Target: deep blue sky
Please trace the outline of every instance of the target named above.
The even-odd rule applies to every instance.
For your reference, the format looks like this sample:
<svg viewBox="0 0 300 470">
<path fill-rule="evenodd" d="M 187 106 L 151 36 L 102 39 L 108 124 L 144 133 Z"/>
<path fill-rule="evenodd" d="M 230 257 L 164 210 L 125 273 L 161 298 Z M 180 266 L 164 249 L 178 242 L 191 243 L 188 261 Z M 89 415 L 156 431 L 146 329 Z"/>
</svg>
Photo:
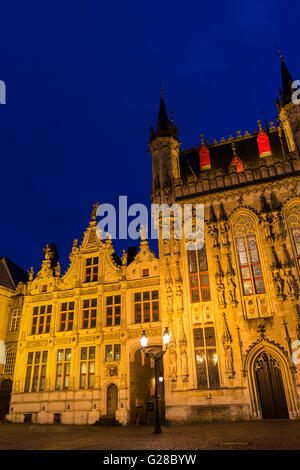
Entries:
<svg viewBox="0 0 300 470">
<path fill-rule="evenodd" d="M 167 108 L 174 110 L 175 121 L 179 127 L 180 139 L 186 147 L 198 144 L 201 132 L 209 139 L 226 137 L 238 130 L 254 130 L 263 108 L 269 121 L 277 115 L 274 100 L 280 85 L 280 67 L 273 43 L 279 44 L 293 77 L 300 80 L 299 47 L 299 6 L 276 1 L 156 1 L 59 1 L 55 0 L 29 1 L 12 0 L 1 4 L 0 53 L 0 79 L 7 83 L 7 104 L 0 107 L 1 210 L 0 255 L 6 255 L 24 268 L 40 266 L 44 244 L 55 241 L 60 253 L 62 267 L 66 266 L 74 237 L 79 239 L 88 224 L 92 205 L 95 201 L 115 203 L 119 194 L 128 196 L 130 202 L 150 202 L 151 160 L 148 153 L 149 125 L 157 121 L 160 81 L 162 81 Z M 116 250 L 119 255 L 124 244 L 119 244 Z"/>
</svg>

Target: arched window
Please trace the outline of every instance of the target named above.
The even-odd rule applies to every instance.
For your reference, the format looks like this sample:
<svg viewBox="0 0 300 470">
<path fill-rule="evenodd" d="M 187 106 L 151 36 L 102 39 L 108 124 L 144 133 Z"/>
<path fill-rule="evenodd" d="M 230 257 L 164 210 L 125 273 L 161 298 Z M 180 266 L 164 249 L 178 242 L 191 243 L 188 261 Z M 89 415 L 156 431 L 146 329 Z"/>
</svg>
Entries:
<svg viewBox="0 0 300 470">
<path fill-rule="evenodd" d="M 299 205 L 295 205 L 288 211 L 287 218 L 288 224 L 290 231 L 292 240 L 294 247 L 297 260 L 299 266 L 300 268 L 300 205 L 298 204 Z"/>
<path fill-rule="evenodd" d="M 241 214 L 235 221 L 233 225 L 233 231 L 237 253 L 243 287 L 243 291 L 244 295 L 261 294 L 265 292 L 265 288 L 264 283 L 260 259 L 255 230 L 255 224 L 252 218 L 245 214 Z"/>
<path fill-rule="evenodd" d="M 16 357 L 16 348 L 14 347 L 10 347 L 12 348 L 7 349 L 6 354 L 6 362 L 4 368 L 4 373 L 8 373 L 12 374 L 14 370 Z"/>
<path fill-rule="evenodd" d="M 190 281 L 191 301 L 194 302 L 207 301 L 211 300 L 208 268 L 207 261 L 206 248 L 204 243 L 202 248 L 198 250 L 187 250 L 188 258 L 189 275 Z"/>
</svg>

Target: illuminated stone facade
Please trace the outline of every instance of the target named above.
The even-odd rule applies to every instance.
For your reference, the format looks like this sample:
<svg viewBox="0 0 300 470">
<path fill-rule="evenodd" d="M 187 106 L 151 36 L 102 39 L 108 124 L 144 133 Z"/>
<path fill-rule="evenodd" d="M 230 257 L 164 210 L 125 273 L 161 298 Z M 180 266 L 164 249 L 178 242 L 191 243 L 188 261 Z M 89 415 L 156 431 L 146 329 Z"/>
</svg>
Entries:
<svg viewBox="0 0 300 470">
<path fill-rule="evenodd" d="M 296 357 L 300 332 L 299 288 L 300 262 L 300 134 L 300 107 L 291 103 L 291 77 L 282 61 L 283 89 L 278 107 L 279 121 L 263 129 L 260 123 L 257 131 L 225 140 L 202 143 L 196 148 L 180 150 L 176 125 L 169 121 L 163 99 L 161 99 L 157 130 L 151 129 L 150 147 L 153 171 L 152 202 L 160 204 L 203 203 L 205 208 L 205 246 L 199 251 L 187 250 L 186 239 L 177 240 L 171 230 L 171 240 L 159 239 L 159 260 L 150 251 L 146 240 L 141 240 L 139 252 L 131 261 L 124 252 L 121 261 L 115 256 L 111 240 L 98 241 L 95 213 L 79 247 L 75 239 L 70 257 L 70 267 L 62 277 L 54 246 L 47 247 L 41 269 L 35 278 L 31 272 L 24 301 L 9 419 L 15 422 L 31 419 L 35 422 L 92 423 L 112 414 L 121 423 L 151 421 L 153 397 L 153 365 L 139 350 L 141 333 L 145 328 L 150 344 L 161 344 L 162 333 L 167 325 L 171 333 L 171 342 L 164 358 L 164 387 L 160 387 L 161 406 L 164 398 L 166 419 L 171 422 L 223 419 L 253 419 L 282 417 L 299 418 L 299 366 L 293 362 L 292 356 Z"/>
</svg>

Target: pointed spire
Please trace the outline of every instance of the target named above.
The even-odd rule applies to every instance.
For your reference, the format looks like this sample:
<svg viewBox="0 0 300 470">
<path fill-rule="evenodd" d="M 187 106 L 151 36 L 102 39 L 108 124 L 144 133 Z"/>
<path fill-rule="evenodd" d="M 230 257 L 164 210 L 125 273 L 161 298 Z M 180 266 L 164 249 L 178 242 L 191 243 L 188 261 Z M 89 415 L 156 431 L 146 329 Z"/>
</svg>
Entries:
<svg viewBox="0 0 300 470">
<path fill-rule="evenodd" d="M 161 96 L 160 101 L 159 113 L 158 117 L 157 130 L 164 131 L 168 131 L 170 125 L 168 116 L 166 108 L 164 101 L 163 96 Z"/>
<path fill-rule="evenodd" d="M 220 206 L 220 220 L 228 220 L 228 218 L 223 204 L 221 201 Z"/>
<path fill-rule="evenodd" d="M 151 137 L 151 141 L 158 137 L 172 137 L 178 140 L 178 131 L 177 127 L 174 123 L 173 116 L 172 118 L 172 122 L 170 123 L 168 116 L 167 110 L 165 104 L 162 94 L 162 89 L 161 91 L 160 104 L 158 117 L 157 128 L 156 132 L 154 131 L 152 125 L 150 129 Z"/>
<path fill-rule="evenodd" d="M 213 205 L 211 203 L 210 208 L 210 214 L 209 221 L 210 223 L 217 222 L 217 219 Z"/>
<path fill-rule="evenodd" d="M 282 53 L 279 49 L 278 52 L 280 59 L 281 65 L 281 69 L 282 89 L 280 90 L 281 100 L 281 105 L 285 105 L 291 102 L 291 96 L 293 92 L 292 85 L 293 81 L 294 81 L 283 59 Z"/>
</svg>

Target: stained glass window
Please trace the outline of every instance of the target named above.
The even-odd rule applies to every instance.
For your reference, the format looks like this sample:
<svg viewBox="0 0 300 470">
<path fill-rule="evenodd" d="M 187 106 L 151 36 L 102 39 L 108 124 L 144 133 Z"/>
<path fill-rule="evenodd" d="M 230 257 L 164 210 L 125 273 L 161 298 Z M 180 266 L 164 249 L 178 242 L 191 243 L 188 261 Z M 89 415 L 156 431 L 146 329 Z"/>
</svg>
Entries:
<svg viewBox="0 0 300 470">
<path fill-rule="evenodd" d="M 208 270 L 206 250 L 205 244 L 201 249 L 197 250 L 188 250 L 188 257 L 189 275 L 190 281 L 191 301 L 193 302 L 208 301 L 211 299 Z"/>
<path fill-rule="evenodd" d="M 215 330 L 213 326 L 201 326 L 200 328 L 196 328 L 193 330 L 194 336 L 194 348 L 197 377 L 197 384 L 199 389 L 206 389 L 217 388 L 220 386 L 218 365 L 218 360 L 216 346 Z"/>
<path fill-rule="evenodd" d="M 259 253 L 255 231 L 255 225 L 253 220 L 247 215 L 243 214 L 236 219 L 233 229 L 239 264 L 243 288 L 244 295 L 260 294 L 265 292 L 265 289 Z"/>
<path fill-rule="evenodd" d="M 291 236 L 293 243 L 295 251 L 295 253 L 299 267 L 300 267 L 300 205 L 295 205 L 289 210 L 287 218 L 288 222 L 291 232 Z"/>
</svg>

